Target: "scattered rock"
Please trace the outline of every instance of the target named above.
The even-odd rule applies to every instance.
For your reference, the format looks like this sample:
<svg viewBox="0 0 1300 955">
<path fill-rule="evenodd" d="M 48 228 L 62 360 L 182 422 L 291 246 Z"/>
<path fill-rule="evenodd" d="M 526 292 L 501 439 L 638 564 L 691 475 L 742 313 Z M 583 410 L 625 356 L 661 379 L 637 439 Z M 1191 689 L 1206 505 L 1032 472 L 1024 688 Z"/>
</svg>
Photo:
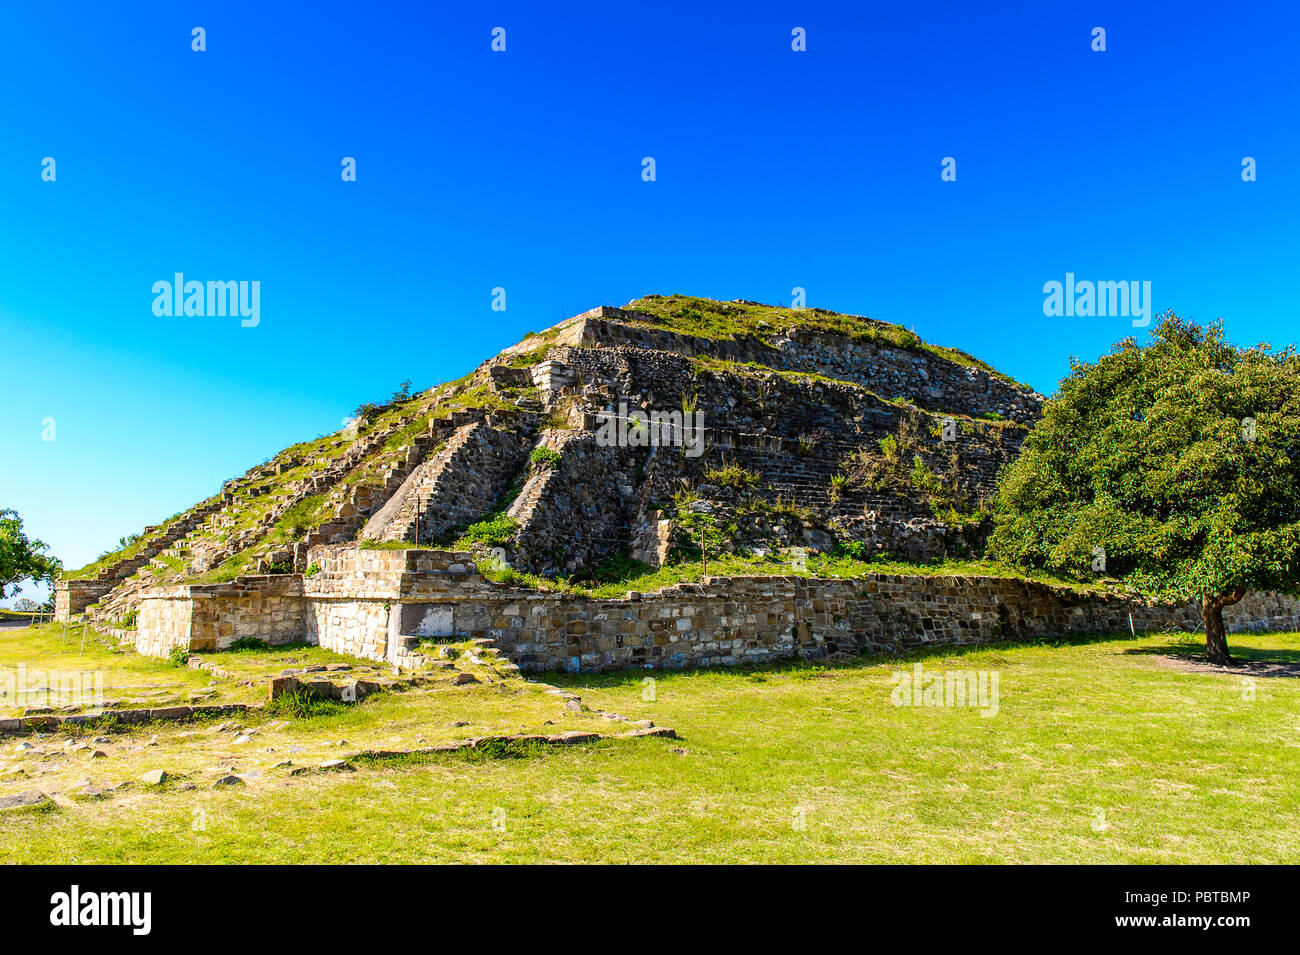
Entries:
<svg viewBox="0 0 1300 955">
<path fill-rule="evenodd" d="M 38 791 L 29 791 L 10 796 L 0 797 L 0 811 L 4 810 L 34 808 L 41 806 L 50 801 L 46 795 Z"/>
<path fill-rule="evenodd" d="M 566 744 L 592 742 L 601 739 L 600 734 L 592 732 L 568 731 L 561 734 L 549 737 L 549 741 Z"/>
<path fill-rule="evenodd" d="M 213 787 L 236 786 L 246 785 L 244 780 L 238 776 L 233 774 L 228 774 L 220 777 L 213 783 Z"/>
<path fill-rule="evenodd" d="M 175 776 L 161 769 L 157 769 L 146 772 L 139 777 L 145 783 L 151 785 L 159 785 Z"/>
<path fill-rule="evenodd" d="M 279 696 L 287 694 L 292 694 L 298 691 L 301 685 L 297 677 L 291 674 L 284 674 L 272 678 L 269 683 L 268 692 L 269 699 L 273 700 Z"/>
<path fill-rule="evenodd" d="M 452 680 L 453 685 L 459 686 L 462 685 L 475 684 L 480 682 L 478 678 L 472 674 L 465 672 L 458 672 Z"/>
<path fill-rule="evenodd" d="M 331 771 L 354 772 L 355 768 L 341 758 L 337 760 L 331 760 L 321 763 L 319 767 L 320 771 Z"/>
<path fill-rule="evenodd" d="M 668 727 L 642 727 L 630 731 L 622 735 L 629 738 L 646 737 L 660 737 L 674 739 L 678 738 L 675 730 Z"/>
</svg>

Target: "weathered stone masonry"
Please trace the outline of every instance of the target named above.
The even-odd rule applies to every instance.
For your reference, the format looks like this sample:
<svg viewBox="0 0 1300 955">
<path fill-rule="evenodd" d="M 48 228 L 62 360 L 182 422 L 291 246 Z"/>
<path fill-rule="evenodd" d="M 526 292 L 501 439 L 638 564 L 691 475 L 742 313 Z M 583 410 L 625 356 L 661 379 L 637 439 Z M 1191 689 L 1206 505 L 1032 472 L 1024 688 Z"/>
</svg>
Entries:
<svg viewBox="0 0 1300 955">
<path fill-rule="evenodd" d="M 793 656 L 966 644 L 1067 635 L 1120 633 L 1135 629 L 1197 629 L 1202 621 L 1195 605 L 1159 605 L 1112 595 L 1093 595 L 1010 578 L 879 575 L 853 580 L 782 577 L 711 578 L 611 600 L 542 592 L 490 582 L 477 573 L 469 553 L 420 550 L 370 550 L 344 545 L 314 547 L 310 557 L 322 570 L 311 576 L 248 577 L 232 583 L 159 589 L 143 594 L 136 647 L 142 652 L 163 656 L 170 648 L 217 649 L 244 635 L 277 643 L 303 639 L 348 654 L 394 662 L 416 637 L 487 638 L 525 670 L 594 670 L 639 667 L 667 668 L 763 662 Z M 1271 594 L 1252 594 L 1224 614 L 1236 629 L 1300 629 L 1300 601 Z"/>
<path fill-rule="evenodd" d="M 301 577 L 294 575 L 243 577 L 228 583 L 177 586 L 151 589 L 143 593 L 137 623 L 136 647 L 139 652 L 162 657 L 175 647 L 193 650 L 223 650 L 242 637 L 258 638 L 274 645 L 304 640 L 304 604 Z"/>
</svg>

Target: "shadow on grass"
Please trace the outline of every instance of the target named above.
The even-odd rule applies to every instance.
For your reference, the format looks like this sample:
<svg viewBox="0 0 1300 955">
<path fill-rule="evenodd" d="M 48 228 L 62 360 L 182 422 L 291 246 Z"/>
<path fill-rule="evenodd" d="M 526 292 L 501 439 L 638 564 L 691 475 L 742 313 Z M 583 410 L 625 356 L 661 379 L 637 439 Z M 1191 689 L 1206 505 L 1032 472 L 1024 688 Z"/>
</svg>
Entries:
<svg viewBox="0 0 1300 955">
<path fill-rule="evenodd" d="M 1188 672 L 1265 677 L 1300 678 L 1300 650 L 1270 648 L 1262 649 L 1233 643 L 1233 634 L 1229 634 L 1229 649 L 1233 662 L 1226 666 L 1211 664 L 1206 658 L 1204 639 L 1201 635 L 1188 634 L 1185 640 L 1153 645 L 1127 648 L 1124 653 L 1130 655 L 1155 657 L 1161 662 L 1173 668 Z M 1266 632 L 1247 632 L 1234 635 L 1239 639 L 1245 636 L 1266 636 Z"/>
</svg>

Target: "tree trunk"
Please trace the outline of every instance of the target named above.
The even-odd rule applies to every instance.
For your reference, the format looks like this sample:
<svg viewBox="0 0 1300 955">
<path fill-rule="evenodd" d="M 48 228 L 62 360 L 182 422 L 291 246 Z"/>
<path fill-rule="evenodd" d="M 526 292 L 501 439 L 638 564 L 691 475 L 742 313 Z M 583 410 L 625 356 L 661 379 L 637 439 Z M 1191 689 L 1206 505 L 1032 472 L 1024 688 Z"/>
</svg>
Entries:
<svg viewBox="0 0 1300 955">
<path fill-rule="evenodd" d="M 1222 614 L 1223 608 L 1234 604 L 1243 598 L 1246 592 L 1244 586 L 1238 586 L 1228 594 L 1220 595 L 1204 595 L 1202 599 L 1202 611 L 1206 632 L 1207 659 L 1212 664 L 1226 666 L 1232 663 L 1226 639 L 1226 632 Z"/>
</svg>

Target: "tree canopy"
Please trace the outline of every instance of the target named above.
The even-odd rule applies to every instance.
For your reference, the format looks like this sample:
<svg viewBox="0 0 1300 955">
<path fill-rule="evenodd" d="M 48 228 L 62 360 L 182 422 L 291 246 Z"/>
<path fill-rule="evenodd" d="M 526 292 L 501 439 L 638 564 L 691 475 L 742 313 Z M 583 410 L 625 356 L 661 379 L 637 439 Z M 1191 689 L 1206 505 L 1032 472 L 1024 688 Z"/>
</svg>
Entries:
<svg viewBox="0 0 1300 955">
<path fill-rule="evenodd" d="M 16 511 L 9 509 L 0 509 L 0 599 L 7 595 L 8 589 L 26 579 L 53 584 L 63 570 L 59 560 L 46 555 L 47 545 L 38 540 L 29 539 L 23 530 L 23 523 Z"/>
<path fill-rule="evenodd" d="M 1027 439 L 1021 456 L 1005 471 L 995 503 L 990 552 L 1014 563 L 1081 575 L 1096 574 L 1118 578 L 1146 596 L 1172 600 L 1199 599 L 1206 622 L 1208 658 L 1217 663 L 1230 662 L 1220 612 L 1252 589 L 1300 594 L 1300 359 L 1292 345 L 1278 352 L 1266 344 L 1240 349 L 1225 341 L 1221 322 L 1204 327 L 1169 314 L 1163 316 L 1146 347 L 1127 337 L 1093 365 L 1072 359 L 1071 372 Z"/>
</svg>

